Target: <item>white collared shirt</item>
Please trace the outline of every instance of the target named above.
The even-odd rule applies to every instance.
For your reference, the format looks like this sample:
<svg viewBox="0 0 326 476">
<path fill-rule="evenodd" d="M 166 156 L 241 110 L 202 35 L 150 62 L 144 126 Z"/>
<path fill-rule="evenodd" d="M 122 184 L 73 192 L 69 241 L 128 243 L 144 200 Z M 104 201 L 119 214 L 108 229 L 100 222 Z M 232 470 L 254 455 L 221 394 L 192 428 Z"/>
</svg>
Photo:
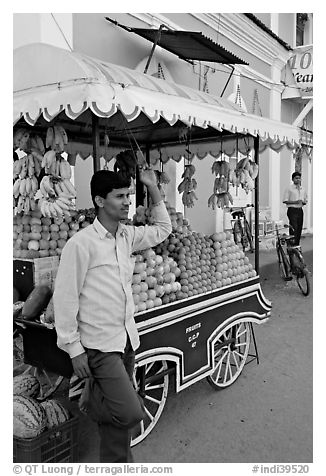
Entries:
<svg viewBox="0 0 326 476">
<path fill-rule="evenodd" d="M 71 237 L 63 249 L 56 278 L 53 299 L 54 303 L 55 321 L 59 347 L 69 353 L 70 357 L 74 357 L 84 352 L 84 347 L 96 349 L 106 352 L 123 352 L 125 347 L 128 334 L 132 346 L 134 350 L 139 346 L 139 338 L 134 319 L 134 305 L 131 287 L 135 258 L 131 256 L 133 252 L 149 248 L 158 244 L 165 240 L 172 230 L 170 219 L 163 201 L 153 207 L 154 224 L 136 227 L 128 225 L 119 224 L 115 238 L 104 228 L 96 217 L 92 225 L 88 226 Z"/>
<path fill-rule="evenodd" d="M 288 201 L 294 201 L 301 200 L 305 203 L 307 203 L 308 199 L 306 191 L 305 191 L 301 185 L 300 186 L 294 185 L 296 184 L 291 184 L 289 188 L 285 190 L 283 198 L 283 202 Z M 287 204 L 287 207 L 302 208 L 302 206 L 298 204 Z"/>
</svg>

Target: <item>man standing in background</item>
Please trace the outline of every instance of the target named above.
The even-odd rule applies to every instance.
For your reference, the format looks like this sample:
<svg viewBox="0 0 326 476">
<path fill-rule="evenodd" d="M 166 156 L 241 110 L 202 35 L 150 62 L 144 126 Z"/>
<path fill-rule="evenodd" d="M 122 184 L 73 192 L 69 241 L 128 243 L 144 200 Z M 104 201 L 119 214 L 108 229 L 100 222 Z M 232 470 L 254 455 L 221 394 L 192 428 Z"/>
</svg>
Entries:
<svg viewBox="0 0 326 476">
<path fill-rule="evenodd" d="M 294 245 L 296 246 L 300 244 L 303 222 L 303 206 L 307 204 L 307 195 L 306 191 L 302 188 L 301 183 L 301 172 L 294 172 L 292 175 L 293 184 L 289 185 L 291 186 L 285 190 L 284 194 L 283 201 L 287 206 L 287 214 L 289 221 L 290 230 L 290 234 L 294 235 Z"/>
</svg>

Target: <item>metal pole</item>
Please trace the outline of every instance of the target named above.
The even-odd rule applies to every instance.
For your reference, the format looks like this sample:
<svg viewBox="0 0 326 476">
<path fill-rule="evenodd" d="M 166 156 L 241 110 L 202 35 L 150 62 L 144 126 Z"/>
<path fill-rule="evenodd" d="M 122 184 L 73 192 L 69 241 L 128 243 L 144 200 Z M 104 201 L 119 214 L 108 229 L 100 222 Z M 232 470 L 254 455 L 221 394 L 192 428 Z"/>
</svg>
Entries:
<svg viewBox="0 0 326 476">
<path fill-rule="evenodd" d="M 232 70 L 225 85 L 220 97 L 222 97 L 223 96 L 226 89 L 230 81 L 235 69 L 232 65 L 230 65 L 232 69 Z"/>
<path fill-rule="evenodd" d="M 150 165 L 150 145 L 148 144 L 146 144 L 146 148 L 145 153 L 146 161 L 149 167 Z M 147 189 L 146 190 L 146 206 L 149 207 L 150 205 L 150 198 Z"/>
<path fill-rule="evenodd" d="M 255 180 L 255 198 L 254 202 L 255 210 L 255 234 L 254 238 L 255 242 L 255 269 L 258 276 L 259 273 L 259 172 Z M 254 137 L 254 159 L 255 163 L 259 166 L 259 136 Z"/>
<path fill-rule="evenodd" d="M 165 25 L 160 25 L 159 29 L 156 36 L 155 40 L 152 47 L 151 52 L 148 59 L 144 70 L 144 74 L 146 74 L 149 66 L 156 47 L 158 42 L 159 41 L 161 36 L 161 32 L 164 26 Z"/>
<path fill-rule="evenodd" d="M 97 116 L 92 112 L 92 130 L 93 152 L 93 169 L 94 173 L 99 170 L 100 170 L 100 144 L 99 123 L 99 117 Z"/>
</svg>

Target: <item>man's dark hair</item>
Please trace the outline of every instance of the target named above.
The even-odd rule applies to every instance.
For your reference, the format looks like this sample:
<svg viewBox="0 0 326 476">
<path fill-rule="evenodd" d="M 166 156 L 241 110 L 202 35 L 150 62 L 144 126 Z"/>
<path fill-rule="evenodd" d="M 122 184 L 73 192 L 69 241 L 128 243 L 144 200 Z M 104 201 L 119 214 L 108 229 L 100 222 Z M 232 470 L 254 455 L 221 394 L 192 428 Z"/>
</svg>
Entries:
<svg viewBox="0 0 326 476">
<path fill-rule="evenodd" d="M 301 173 L 299 172 L 293 172 L 292 176 L 292 180 L 297 176 L 301 177 Z"/>
<path fill-rule="evenodd" d="M 125 177 L 118 173 L 111 171 L 105 170 L 101 170 L 94 173 L 91 179 L 90 185 L 91 191 L 91 195 L 94 206 L 96 211 L 98 210 L 98 206 L 95 201 L 95 197 L 98 196 L 106 198 L 107 194 L 111 192 L 114 189 L 126 188 L 130 187 L 130 178 Z"/>
</svg>

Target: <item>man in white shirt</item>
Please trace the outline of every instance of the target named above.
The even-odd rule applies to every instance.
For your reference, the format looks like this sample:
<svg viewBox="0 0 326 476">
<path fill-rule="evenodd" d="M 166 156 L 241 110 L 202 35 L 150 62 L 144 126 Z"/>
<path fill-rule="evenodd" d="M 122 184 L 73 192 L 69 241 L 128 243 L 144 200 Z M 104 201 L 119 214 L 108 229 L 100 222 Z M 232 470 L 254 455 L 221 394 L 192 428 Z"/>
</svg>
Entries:
<svg viewBox="0 0 326 476">
<path fill-rule="evenodd" d="M 293 184 L 289 188 L 285 190 L 284 194 L 283 201 L 287 206 L 287 215 L 289 219 L 290 232 L 294 237 L 294 245 L 299 245 L 301 237 L 303 222 L 303 206 L 306 205 L 308 200 L 306 191 L 302 188 L 301 183 L 301 173 L 297 172 L 292 173 L 292 178 Z"/>
<path fill-rule="evenodd" d="M 62 252 L 55 285 L 54 298 L 55 324 L 58 337 L 58 346 L 70 355 L 74 372 L 78 377 L 87 379 L 88 400 L 86 404 L 88 415 L 98 423 L 100 438 L 100 462 L 120 463 L 133 461 L 130 449 L 130 429 L 144 418 L 143 407 L 131 381 L 134 367 L 134 353 L 139 345 L 139 338 L 134 319 L 134 305 L 131 285 L 135 258 L 131 257 L 133 252 L 149 248 L 163 242 L 172 231 L 171 222 L 157 186 L 155 172 L 149 168 L 140 172 L 140 180 L 146 186 L 152 201 L 154 224 L 136 227 L 122 224 L 121 220 L 128 219 L 130 200 L 129 192 L 130 180 L 122 177 L 117 173 L 104 170 L 96 172 L 91 179 L 91 195 L 97 214 L 93 224 L 76 233 L 67 243 Z"/>
</svg>

